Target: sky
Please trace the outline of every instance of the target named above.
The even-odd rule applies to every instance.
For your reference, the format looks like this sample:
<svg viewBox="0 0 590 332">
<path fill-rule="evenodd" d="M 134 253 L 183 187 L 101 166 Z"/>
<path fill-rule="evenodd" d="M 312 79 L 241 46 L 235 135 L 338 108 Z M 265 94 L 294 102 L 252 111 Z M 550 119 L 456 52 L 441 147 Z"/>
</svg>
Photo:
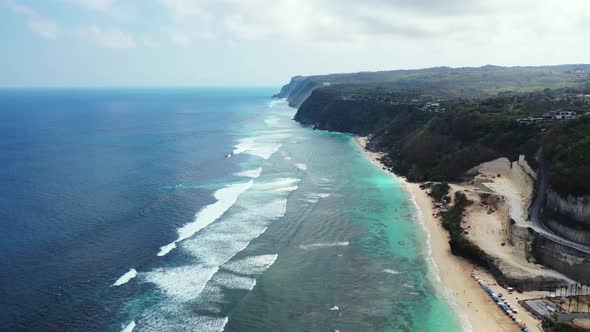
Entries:
<svg viewBox="0 0 590 332">
<path fill-rule="evenodd" d="M 437 66 L 465 67 L 487 65 L 546 65 L 590 62 L 590 0 L 580 0 L 304 0 L 0 0 L 0 87 L 50 86 L 54 87 L 115 86 L 276 86 L 286 83 L 291 76 L 364 71 L 421 68 Z"/>
</svg>

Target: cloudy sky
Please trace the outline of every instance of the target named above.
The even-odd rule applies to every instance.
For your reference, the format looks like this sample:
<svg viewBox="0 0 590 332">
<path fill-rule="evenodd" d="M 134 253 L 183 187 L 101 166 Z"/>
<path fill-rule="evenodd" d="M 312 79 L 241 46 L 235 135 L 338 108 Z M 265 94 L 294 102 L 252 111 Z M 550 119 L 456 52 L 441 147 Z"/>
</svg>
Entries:
<svg viewBox="0 0 590 332">
<path fill-rule="evenodd" d="M 590 0 L 365 0 L 361 1 L 337 0 L 0 0 L 0 86 L 159 86 L 280 85 L 294 75 L 429 67 L 433 66 L 532 65 L 574 63 L 590 63 Z"/>
</svg>

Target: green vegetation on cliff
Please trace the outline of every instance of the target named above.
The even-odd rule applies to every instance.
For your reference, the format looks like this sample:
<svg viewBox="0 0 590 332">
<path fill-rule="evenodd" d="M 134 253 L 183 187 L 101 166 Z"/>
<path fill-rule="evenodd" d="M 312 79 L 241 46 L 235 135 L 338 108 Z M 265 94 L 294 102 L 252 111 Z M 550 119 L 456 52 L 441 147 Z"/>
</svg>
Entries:
<svg viewBox="0 0 590 332">
<path fill-rule="evenodd" d="M 522 153 L 534 167 L 536 150 L 543 146 L 549 161 L 551 187 L 560 194 L 590 194 L 590 182 L 578 180 L 590 178 L 590 155 L 589 120 L 583 114 L 590 111 L 590 65 L 567 65 L 550 67 L 487 67 L 454 69 L 444 67 L 419 70 L 299 77 L 283 89 L 280 96 L 291 98 L 289 91 L 295 91 L 299 96 L 303 93 L 301 87 L 315 86 L 298 109 L 295 120 L 315 128 L 371 136 L 370 147 L 386 153 L 383 162 L 395 172 L 413 181 L 450 181 L 462 178 L 468 170 L 483 162 L 503 157 L 515 160 Z M 576 111 L 579 119 L 574 120 L 548 120 L 546 112 L 558 110 Z"/>
<path fill-rule="evenodd" d="M 549 155 L 551 165 L 550 172 L 551 185 L 553 190 L 563 195 L 570 194 L 574 196 L 590 195 L 590 116 L 586 116 L 577 120 L 561 123 L 548 133 L 544 139 L 544 143 L 545 149 Z"/>
<path fill-rule="evenodd" d="M 364 86 L 370 89 L 381 88 L 390 90 L 413 89 L 417 88 L 429 91 L 440 96 L 454 97 L 459 95 L 465 98 L 482 98 L 495 95 L 505 91 L 526 91 L 541 90 L 545 88 L 576 87 L 587 84 L 589 77 L 590 65 L 562 65 L 558 66 L 522 67 L 506 67 L 492 66 L 456 68 L 444 67 L 410 70 L 402 70 L 323 75 L 305 77 L 301 76 L 294 77 L 291 82 L 283 87 L 276 97 L 288 99 L 291 106 L 299 107 L 314 89 L 328 85 L 349 85 Z"/>
<path fill-rule="evenodd" d="M 453 254 L 469 259 L 478 264 L 484 266 L 488 266 L 488 255 L 475 245 L 464 236 L 464 231 L 461 225 L 464 211 L 471 202 L 467 198 L 462 192 L 456 192 L 453 205 L 445 212 L 442 213 L 442 225 L 448 232 L 450 236 L 449 244 Z"/>
<path fill-rule="evenodd" d="M 379 137 L 378 148 L 388 152 L 388 157 L 387 163 L 399 174 L 405 175 L 410 181 L 443 181 L 454 180 L 462 176 L 469 169 L 483 162 L 495 159 L 504 156 L 515 159 L 521 154 L 534 152 L 535 145 L 534 140 L 540 131 L 536 127 L 519 123 L 509 118 L 484 113 L 478 108 L 460 108 L 440 114 L 433 115 L 429 121 L 401 137 L 398 132 L 388 130 Z"/>
</svg>

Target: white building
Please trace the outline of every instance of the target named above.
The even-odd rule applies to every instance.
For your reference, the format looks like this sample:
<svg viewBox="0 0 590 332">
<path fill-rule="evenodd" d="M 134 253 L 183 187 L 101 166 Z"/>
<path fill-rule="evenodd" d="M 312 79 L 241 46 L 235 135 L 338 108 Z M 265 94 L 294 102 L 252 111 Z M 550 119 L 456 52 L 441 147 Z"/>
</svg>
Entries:
<svg viewBox="0 0 590 332">
<path fill-rule="evenodd" d="M 576 116 L 576 112 L 574 111 L 569 111 L 557 110 L 559 111 L 555 111 L 554 118 L 559 120 L 562 119 L 570 119 L 575 117 Z"/>
</svg>

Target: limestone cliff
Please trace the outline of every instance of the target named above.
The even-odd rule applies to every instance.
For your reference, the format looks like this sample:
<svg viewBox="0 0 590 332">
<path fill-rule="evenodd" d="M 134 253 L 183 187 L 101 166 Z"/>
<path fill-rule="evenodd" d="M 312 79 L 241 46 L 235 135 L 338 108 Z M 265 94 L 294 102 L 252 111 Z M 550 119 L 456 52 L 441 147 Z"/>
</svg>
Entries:
<svg viewBox="0 0 590 332">
<path fill-rule="evenodd" d="M 316 88 L 330 84 L 327 82 L 322 82 L 310 77 L 298 76 L 294 76 L 288 84 L 284 85 L 279 93 L 272 97 L 279 98 L 286 98 L 290 106 L 298 108 L 311 94 Z"/>
<path fill-rule="evenodd" d="M 590 226 L 590 196 L 585 196 L 577 197 L 570 195 L 564 197 L 549 189 L 547 197 L 547 207 L 581 224 Z"/>
</svg>

